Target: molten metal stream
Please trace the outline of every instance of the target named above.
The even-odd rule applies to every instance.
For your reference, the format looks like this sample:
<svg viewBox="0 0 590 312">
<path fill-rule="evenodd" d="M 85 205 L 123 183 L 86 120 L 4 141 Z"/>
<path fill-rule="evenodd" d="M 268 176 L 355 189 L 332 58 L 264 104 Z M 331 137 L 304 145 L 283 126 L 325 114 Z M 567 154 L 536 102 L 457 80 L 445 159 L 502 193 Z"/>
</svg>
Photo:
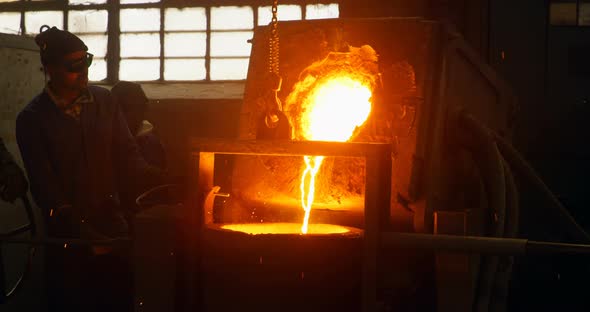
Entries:
<svg viewBox="0 0 590 312">
<path fill-rule="evenodd" d="M 303 136 L 306 140 L 345 142 L 351 138 L 355 130 L 365 122 L 371 110 L 371 104 L 370 100 L 372 93 L 370 87 L 360 81 L 348 76 L 342 72 L 328 79 L 311 92 L 308 104 L 308 113 L 303 116 L 304 131 Z M 300 186 L 301 194 L 301 205 L 305 212 L 303 223 L 301 227 L 301 233 L 306 234 L 308 230 L 309 218 L 315 195 L 315 179 L 325 156 L 309 156 L 305 155 L 304 162 L 306 167 L 302 173 Z"/>
<path fill-rule="evenodd" d="M 304 160 L 306 167 L 302 175 L 301 182 L 301 196 L 302 206 L 305 212 L 303 223 L 301 228 L 301 232 L 305 235 L 308 231 L 308 226 L 311 209 L 314 200 L 315 194 L 315 177 L 320 168 L 321 165 L 324 158 L 323 156 L 304 156 Z M 309 183 L 307 184 L 308 188 L 307 188 L 305 182 L 308 175 L 309 177 Z"/>
</svg>

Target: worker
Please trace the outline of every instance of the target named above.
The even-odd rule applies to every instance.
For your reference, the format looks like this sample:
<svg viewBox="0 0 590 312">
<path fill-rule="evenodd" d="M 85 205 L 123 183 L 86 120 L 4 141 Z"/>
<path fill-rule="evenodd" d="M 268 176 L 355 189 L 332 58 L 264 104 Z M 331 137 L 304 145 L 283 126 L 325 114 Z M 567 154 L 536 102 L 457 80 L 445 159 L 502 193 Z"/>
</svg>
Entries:
<svg viewBox="0 0 590 312">
<path fill-rule="evenodd" d="M 21 168 L 16 163 L 11 155 L 6 148 L 2 139 L 0 137 L 0 198 L 5 201 L 12 203 L 18 198 L 25 196 L 28 189 L 28 183 Z"/>
<path fill-rule="evenodd" d="M 146 118 L 148 107 L 148 99 L 142 88 L 139 84 L 127 81 L 119 81 L 111 90 L 114 99 L 120 107 L 123 113 L 130 131 L 135 139 L 143 158 L 151 165 L 164 170 L 166 169 L 166 157 L 164 147 L 153 126 Z M 141 180 L 133 179 L 133 177 L 125 175 L 121 177 L 121 201 L 124 207 L 130 208 L 130 212 L 136 212 L 141 208 L 136 205 L 136 198 L 146 191 L 147 187 Z M 159 199 L 151 197 L 155 200 Z"/>
<path fill-rule="evenodd" d="M 125 81 L 119 81 L 111 90 L 113 97 L 121 108 L 131 133 L 135 138 L 142 156 L 149 164 L 162 169 L 166 168 L 166 155 L 161 141 L 155 131 L 154 127 L 146 118 L 148 107 L 148 98 L 140 85 L 136 83 Z"/>
<path fill-rule="evenodd" d="M 42 26 L 35 40 L 40 50 L 41 63 L 49 79 L 43 90 L 18 114 L 16 126 L 17 140 L 28 176 L 33 197 L 43 215 L 48 236 L 71 239 L 96 240 L 129 237 L 129 225 L 120 206 L 118 179 L 119 174 L 128 174 L 157 185 L 166 179 L 166 173 L 147 164 L 142 158 L 121 111 L 113 100 L 109 90 L 100 87 L 88 85 L 88 69 L 92 62 L 93 56 L 83 41 L 72 33 L 54 27 Z M 47 248 L 45 264 L 49 311 L 133 311 L 133 273 L 128 248 L 118 248 L 111 246 L 66 245 Z"/>
</svg>

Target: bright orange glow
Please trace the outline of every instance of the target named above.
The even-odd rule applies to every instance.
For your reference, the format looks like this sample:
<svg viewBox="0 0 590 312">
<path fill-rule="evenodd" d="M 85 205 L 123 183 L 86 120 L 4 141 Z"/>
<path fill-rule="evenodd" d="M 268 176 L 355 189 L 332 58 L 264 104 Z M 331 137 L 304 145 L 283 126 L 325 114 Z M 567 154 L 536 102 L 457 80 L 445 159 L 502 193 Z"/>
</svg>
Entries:
<svg viewBox="0 0 590 312">
<path fill-rule="evenodd" d="M 350 140 L 359 133 L 358 129 L 364 124 L 371 112 L 371 101 L 373 90 L 381 85 L 377 53 L 373 48 L 367 45 L 359 47 L 348 46 L 348 52 L 331 52 L 325 58 L 310 65 L 301 72 L 299 81 L 295 85 L 286 99 L 286 113 L 292 126 L 292 138 L 298 140 L 345 142 Z M 301 199 L 301 205 L 305 213 L 300 231 L 304 234 L 309 231 L 309 224 L 310 214 L 315 197 L 316 187 L 316 177 L 324 160 L 324 156 L 307 156 L 303 157 L 305 167 L 302 172 L 300 185 Z"/>
<path fill-rule="evenodd" d="M 301 225 L 297 223 L 248 223 L 246 224 L 227 224 L 220 227 L 223 229 L 251 234 L 251 235 L 266 234 L 301 234 Z M 341 234 L 350 232 L 349 228 L 337 225 L 327 224 L 311 224 L 308 230 L 308 234 Z"/>
<path fill-rule="evenodd" d="M 306 140 L 345 142 L 349 140 L 356 129 L 364 123 L 371 111 L 371 104 L 370 99 L 372 94 L 370 86 L 341 72 L 329 77 L 324 83 L 317 86 L 310 94 L 309 109 L 302 117 L 301 122 L 303 131 L 302 135 Z M 301 193 L 301 205 L 305 212 L 303 223 L 300 231 L 304 234 L 308 233 L 308 226 L 311 209 L 314 201 L 315 191 L 315 178 L 324 160 L 324 156 L 304 156 L 305 168 L 302 174 L 300 187 Z"/>
<path fill-rule="evenodd" d="M 337 76 L 329 79 L 324 83 L 316 87 L 316 90 L 310 94 L 310 98 L 312 98 L 310 111 L 302 117 L 303 131 L 303 135 L 307 140 L 345 142 L 350 138 L 356 128 L 362 125 L 369 115 L 371 110 L 371 104 L 370 100 L 372 93 L 370 87 L 360 81 L 348 76 Z"/>
</svg>

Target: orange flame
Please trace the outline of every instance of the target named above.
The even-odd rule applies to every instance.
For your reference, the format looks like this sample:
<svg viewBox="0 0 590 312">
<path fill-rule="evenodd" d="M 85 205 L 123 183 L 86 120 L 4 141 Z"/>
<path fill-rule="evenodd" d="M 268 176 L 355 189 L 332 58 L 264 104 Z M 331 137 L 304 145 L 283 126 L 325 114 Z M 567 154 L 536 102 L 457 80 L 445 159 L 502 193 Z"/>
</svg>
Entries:
<svg viewBox="0 0 590 312">
<path fill-rule="evenodd" d="M 371 108 L 370 98 L 372 94 L 370 85 L 341 72 L 328 78 L 324 83 L 316 87 L 309 96 L 311 100 L 309 104 L 310 110 L 303 115 L 301 121 L 303 137 L 308 140 L 344 142 L 349 140 L 357 127 L 361 126 L 370 114 Z M 309 156 L 304 156 L 305 168 L 302 174 L 300 187 L 301 193 L 301 204 L 305 214 L 301 230 L 303 234 L 307 234 L 310 214 L 315 195 L 315 178 L 321 166 L 324 156 Z"/>
</svg>

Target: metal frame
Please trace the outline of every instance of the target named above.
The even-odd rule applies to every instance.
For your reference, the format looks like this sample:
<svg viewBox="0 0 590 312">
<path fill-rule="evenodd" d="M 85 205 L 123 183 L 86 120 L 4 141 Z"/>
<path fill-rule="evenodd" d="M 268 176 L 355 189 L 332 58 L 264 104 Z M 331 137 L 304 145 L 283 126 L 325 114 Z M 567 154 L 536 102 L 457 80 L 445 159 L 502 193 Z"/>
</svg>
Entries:
<svg viewBox="0 0 590 312">
<path fill-rule="evenodd" d="M 377 291 L 379 266 L 386 265 L 379 263 L 381 250 L 397 248 L 431 250 L 435 252 L 466 254 L 512 255 L 569 254 L 590 254 L 590 245 L 572 244 L 532 241 L 520 238 L 503 238 L 437 234 L 406 233 L 392 232 L 390 228 L 390 210 L 392 167 L 392 145 L 382 143 L 348 143 L 305 141 L 277 141 L 191 140 L 189 146 L 191 153 L 190 163 L 191 175 L 191 192 L 187 211 L 191 226 L 202 233 L 206 224 L 212 222 L 212 212 L 204 209 L 204 200 L 213 187 L 214 160 L 216 154 L 293 156 L 314 155 L 354 157 L 364 158 L 366 162 L 365 195 L 362 277 L 362 312 L 378 311 Z M 186 297 L 194 297 L 199 286 L 199 273 L 195 271 L 195 263 L 198 263 L 197 251 L 201 245 L 200 239 L 195 238 L 191 244 L 194 248 L 191 260 L 187 268 L 194 271 L 188 273 L 195 277 Z"/>
<path fill-rule="evenodd" d="M 160 63 L 159 79 L 152 81 L 146 81 L 141 83 L 167 82 L 180 83 L 200 83 L 223 82 L 242 81 L 246 80 L 210 80 L 210 40 L 211 36 L 210 21 L 210 12 L 212 7 L 223 6 L 249 6 L 253 8 L 254 27 L 246 30 L 251 31 L 257 26 L 258 18 L 258 8 L 262 6 L 270 6 L 269 0 L 191 0 L 187 1 L 179 0 L 164 0 L 154 3 L 121 4 L 119 0 L 106 0 L 105 4 L 72 5 L 68 4 L 68 0 L 50 0 L 42 1 L 21 0 L 13 2 L 0 3 L 0 12 L 21 12 L 21 25 L 22 35 L 26 35 L 25 12 L 34 11 L 63 11 L 64 29 L 68 29 L 67 19 L 69 10 L 107 10 L 108 14 L 107 31 L 107 54 L 104 58 L 107 62 L 107 78 L 102 83 L 112 84 L 119 80 L 120 52 L 120 39 L 119 14 L 121 9 L 138 8 L 160 8 L 160 28 L 158 32 L 160 36 L 160 54 L 158 58 Z M 186 81 L 178 80 L 170 81 L 164 79 L 164 59 L 171 59 L 175 57 L 164 57 L 164 9 L 169 8 L 188 8 L 198 7 L 206 9 L 207 24 L 206 35 L 206 53 L 204 57 L 192 57 L 196 59 L 205 58 L 206 79 L 196 81 Z M 302 17 L 306 18 L 306 4 L 326 4 L 343 2 L 336 0 L 331 1 L 321 0 L 289 0 L 281 2 L 281 5 L 300 5 L 302 9 Z M 249 57 L 224 57 L 235 59 L 246 59 Z"/>
<path fill-rule="evenodd" d="M 216 154 L 247 155 L 300 156 L 306 155 L 357 157 L 365 159 L 366 167 L 365 192 L 365 226 L 363 240 L 362 297 L 362 312 L 377 311 L 378 256 L 380 248 L 380 234 L 389 224 L 391 180 L 391 160 L 392 150 L 390 144 L 378 143 L 349 143 L 306 141 L 246 141 L 224 140 L 192 140 L 190 144 L 191 158 L 191 175 L 192 186 L 191 207 L 198 207 L 195 212 L 191 214 L 191 219 L 197 227 L 202 232 L 206 223 L 210 219 L 211 211 L 205 211 L 203 204 L 205 197 L 213 186 L 214 159 Z M 197 247 L 201 245 L 198 240 L 192 245 Z M 198 284 L 198 272 L 192 272 L 196 278 Z"/>
</svg>

